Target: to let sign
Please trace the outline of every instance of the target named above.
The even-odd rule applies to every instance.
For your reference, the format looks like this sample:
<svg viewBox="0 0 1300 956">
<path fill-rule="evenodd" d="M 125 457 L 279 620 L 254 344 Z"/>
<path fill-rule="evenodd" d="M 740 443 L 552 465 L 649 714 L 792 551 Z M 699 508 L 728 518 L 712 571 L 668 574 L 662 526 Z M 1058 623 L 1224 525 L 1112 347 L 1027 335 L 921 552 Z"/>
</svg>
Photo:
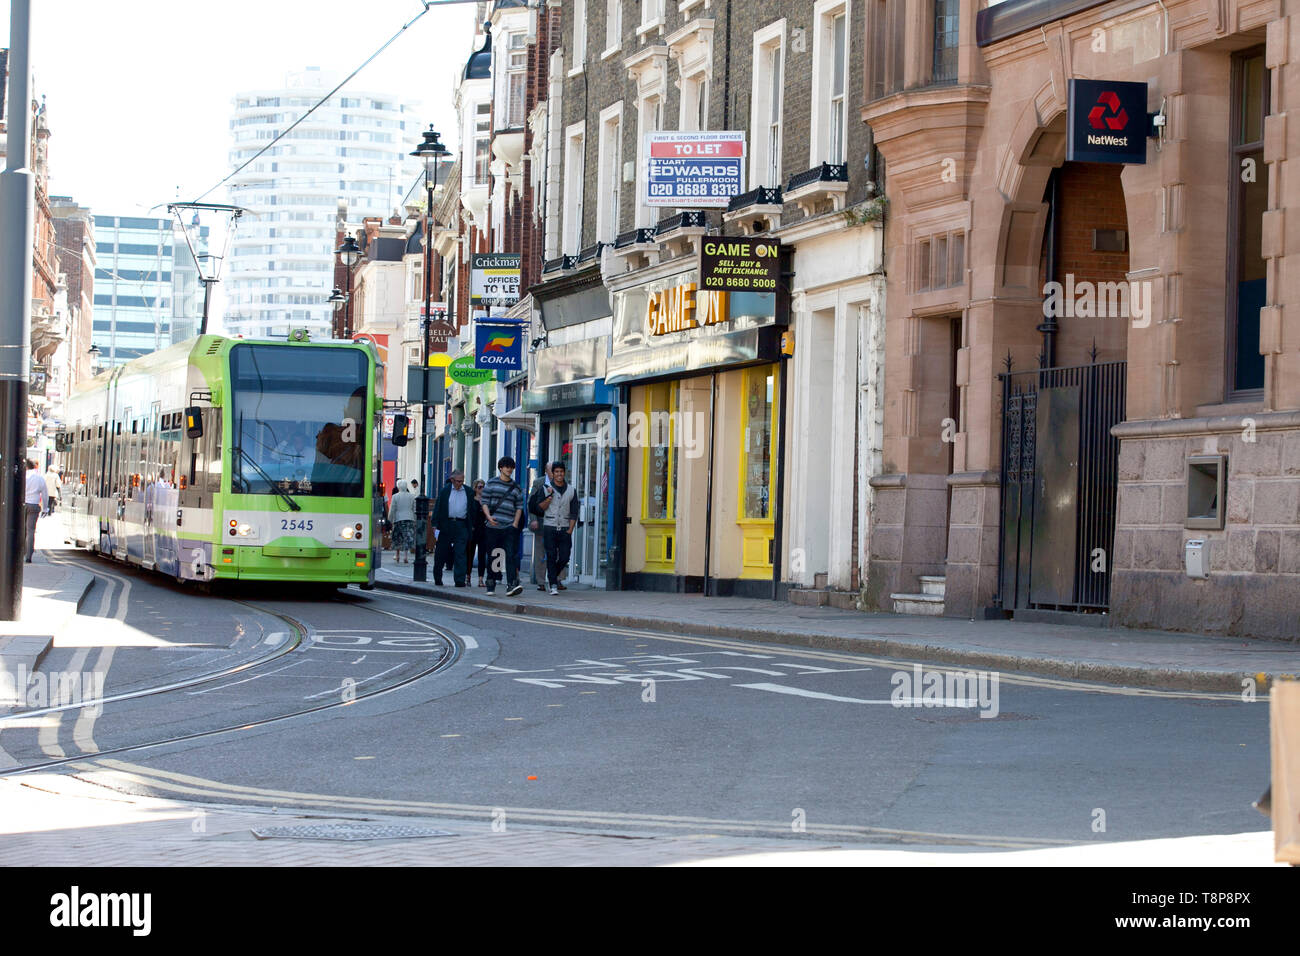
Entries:
<svg viewBox="0 0 1300 956">
<path fill-rule="evenodd" d="M 490 253 L 488 254 L 471 254 L 471 294 L 470 301 L 472 305 L 495 306 L 509 306 L 515 304 L 519 297 L 521 258 L 520 254 Z"/>
<path fill-rule="evenodd" d="M 688 132 L 671 131 L 646 133 L 645 152 L 647 160 L 647 174 L 644 178 L 645 194 L 641 197 L 644 205 L 682 207 L 726 207 L 733 197 L 744 191 L 745 133 L 724 131 Z"/>
<path fill-rule="evenodd" d="M 1145 164 L 1149 122 L 1147 112 L 1147 83 L 1072 79 L 1069 83 L 1067 160 L 1074 161 L 1138 164 Z"/>
</svg>

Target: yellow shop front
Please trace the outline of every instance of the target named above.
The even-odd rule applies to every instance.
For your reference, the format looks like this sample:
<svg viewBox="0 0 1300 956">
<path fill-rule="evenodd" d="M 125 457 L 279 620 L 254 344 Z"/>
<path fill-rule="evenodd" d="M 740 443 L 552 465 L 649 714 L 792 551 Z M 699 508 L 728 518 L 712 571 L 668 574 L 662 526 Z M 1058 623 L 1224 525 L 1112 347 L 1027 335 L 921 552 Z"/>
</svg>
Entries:
<svg viewBox="0 0 1300 956">
<path fill-rule="evenodd" d="M 615 306 L 614 341 L 606 382 L 622 386 L 625 404 L 616 441 L 627 450 L 627 483 L 623 585 L 625 589 L 772 597 L 779 577 L 779 439 L 782 390 L 789 387 L 782 372 L 782 295 L 701 291 L 696 270 L 690 269 L 651 278 L 620 288 L 610 283 Z"/>
</svg>

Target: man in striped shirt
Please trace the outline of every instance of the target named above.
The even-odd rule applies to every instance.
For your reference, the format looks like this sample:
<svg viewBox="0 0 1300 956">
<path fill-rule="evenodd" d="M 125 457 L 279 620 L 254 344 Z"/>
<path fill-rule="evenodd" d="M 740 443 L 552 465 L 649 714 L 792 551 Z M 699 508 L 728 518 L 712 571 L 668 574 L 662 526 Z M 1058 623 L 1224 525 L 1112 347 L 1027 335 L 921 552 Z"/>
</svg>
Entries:
<svg viewBox="0 0 1300 956">
<path fill-rule="evenodd" d="M 514 480 L 515 460 L 505 455 L 497 461 L 498 475 L 487 482 L 480 497 L 487 522 L 484 528 L 488 553 L 488 580 L 486 592 L 489 596 L 494 594 L 497 581 L 501 580 L 503 563 L 507 582 L 506 596 L 515 596 L 523 591 L 519 579 L 518 554 L 519 527 L 522 519 L 524 499 L 522 489 Z"/>
</svg>

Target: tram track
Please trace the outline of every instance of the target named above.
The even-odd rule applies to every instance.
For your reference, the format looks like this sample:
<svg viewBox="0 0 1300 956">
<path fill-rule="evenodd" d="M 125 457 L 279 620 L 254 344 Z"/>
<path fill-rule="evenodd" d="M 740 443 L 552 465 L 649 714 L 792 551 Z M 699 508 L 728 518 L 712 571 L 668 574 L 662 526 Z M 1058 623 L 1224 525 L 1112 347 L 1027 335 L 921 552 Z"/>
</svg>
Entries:
<svg viewBox="0 0 1300 956">
<path fill-rule="evenodd" d="M 260 728 L 353 705 L 401 690 L 453 666 L 462 656 L 466 643 L 455 633 L 441 626 L 379 609 L 353 605 L 359 610 L 395 618 L 426 631 L 440 639 L 441 648 L 434 662 L 365 690 L 359 685 L 392 672 L 396 666 L 354 684 L 351 693 L 334 692 L 336 699 L 227 724 L 118 746 L 100 747 L 75 755 L 0 768 L 0 779 L 93 762 L 100 758 L 123 755 Z M 27 709 L 0 715 L 0 731 L 26 726 L 33 720 L 58 716 L 68 712 L 81 712 L 148 698 L 164 699 L 171 695 L 194 692 L 194 688 L 223 689 L 222 681 L 241 683 L 250 678 L 269 674 L 268 666 L 306 652 L 316 644 L 312 626 L 266 603 L 227 596 L 223 599 L 284 622 L 289 632 L 269 654 L 180 680 L 170 681 L 74 702 Z M 117 608 L 113 616 L 121 621 L 125 615 L 125 587 L 116 594 L 106 596 L 104 606 Z M 106 578 L 115 577 L 98 569 L 87 569 Z"/>
</svg>

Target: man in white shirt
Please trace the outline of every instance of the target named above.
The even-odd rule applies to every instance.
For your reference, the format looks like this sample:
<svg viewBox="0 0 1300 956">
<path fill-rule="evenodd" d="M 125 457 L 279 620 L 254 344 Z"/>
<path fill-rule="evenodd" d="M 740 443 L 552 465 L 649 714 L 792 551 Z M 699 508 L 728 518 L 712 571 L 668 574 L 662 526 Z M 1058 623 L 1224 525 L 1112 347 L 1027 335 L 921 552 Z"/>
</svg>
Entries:
<svg viewBox="0 0 1300 956">
<path fill-rule="evenodd" d="M 38 519 L 48 499 L 48 493 L 45 481 L 35 460 L 28 459 L 25 486 L 26 554 L 25 560 L 28 564 L 33 562 L 35 532 Z"/>
<path fill-rule="evenodd" d="M 50 465 L 44 477 L 47 490 L 47 498 L 44 515 L 49 516 L 59 503 L 61 489 L 59 475 L 54 467 Z"/>
</svg>

